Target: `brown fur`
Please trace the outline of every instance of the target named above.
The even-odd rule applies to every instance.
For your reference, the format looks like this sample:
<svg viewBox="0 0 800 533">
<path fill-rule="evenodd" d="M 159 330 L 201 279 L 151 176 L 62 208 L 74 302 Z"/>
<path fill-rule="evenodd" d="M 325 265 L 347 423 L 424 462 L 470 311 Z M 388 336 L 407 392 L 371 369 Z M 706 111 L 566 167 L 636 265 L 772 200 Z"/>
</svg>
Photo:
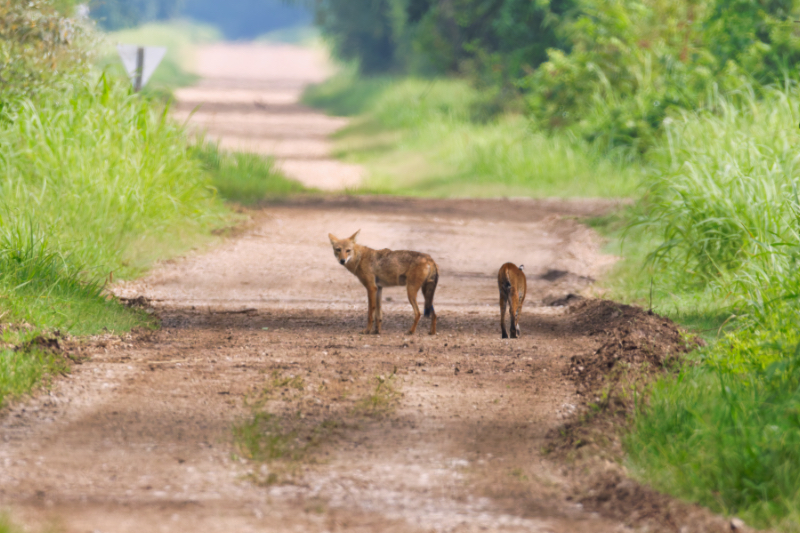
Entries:
<svg viewBox="0 0 800 533">
<path fill-rule="evenodd" d="M 415 318 L 408 334 L 414 334 L 421 316 L 417 302 L 417 294 L 421 288 L 425 301 L 424 313 L 431 318 L 430 335 L 436 334 L 436 316 L 433 306 L 433 299 L 438 280 L 438 267 L 429 255 L 413 251 L 393 251 L 388 249 L 376 250 L 357 244 L 355 240 L 360 230 L 347 239 L 338 239 L 330 233 L 329 237 L 337 260 L 356 276 L 367 289 L 368 299 L 368 317 L 367 328 L 362 332 L 379 334 L 381 329 L 381 310 L 382 288 L 390 286 L 406 286 L 409 301 L 413 307 Z"/>
<path fill-rule="evenodd" d="M 526 278 L 523 272 L 523 266 L 518 267 L 512 263 L 506 263 L 500 269 L 498 275 L 498 285 L 500 296 L 500 318 L 502 338 L 509 338 L 505 325 L 506 306 L 509 305 L 510 309 L 510 328 L 511 338 L 515 338 L 520 337 L 519 316 L 526 293 Z"/>
</svg>

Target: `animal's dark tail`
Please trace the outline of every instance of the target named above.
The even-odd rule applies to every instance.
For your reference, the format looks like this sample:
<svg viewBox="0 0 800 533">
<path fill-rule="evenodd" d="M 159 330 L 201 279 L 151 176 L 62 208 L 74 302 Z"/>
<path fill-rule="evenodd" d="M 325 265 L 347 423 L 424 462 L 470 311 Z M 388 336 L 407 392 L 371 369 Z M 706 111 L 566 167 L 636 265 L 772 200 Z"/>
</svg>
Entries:
<svg viewBox="0 0 800 533">
<path fill-rule="evenodd" d="M 434 271 L 423 284 L 422 289 L 425 302 L 424 311 L 424 317 L 430 317 L 432 313 L 435 314 L 433 304 L 433 300 L 439 277 L 438 268 L 434 264 Z"/>
<path fill-rule="evenodd" d="M 500 287 L 503 293 L 507 295 L 511 289 L 512 285 L 508 276 L 508 270 L 503 270 L 502 274 L 503 278 L 500 284 Z"/>
</svg>

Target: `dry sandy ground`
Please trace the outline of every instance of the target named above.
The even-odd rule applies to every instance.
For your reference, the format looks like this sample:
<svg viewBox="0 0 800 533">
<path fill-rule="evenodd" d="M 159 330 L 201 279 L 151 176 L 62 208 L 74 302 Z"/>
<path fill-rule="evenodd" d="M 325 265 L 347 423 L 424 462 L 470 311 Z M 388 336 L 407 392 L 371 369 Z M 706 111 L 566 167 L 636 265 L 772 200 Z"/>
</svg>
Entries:
<svg viewBox="0 0 800 533">
<path fill-rule="evenodd" d="M 358 186 L 362 178 L 362 168 L 330 159 L 331 144 L 327 136 L 346 125 L 346 119 L 330 117 L 298 103 L 303 88 L 309 84 L 321 82 L 333 72 L 321 51 L 288 45 L 219 44 L 202 47 L 197 53 L 195 70 L 204 78 L 197 86 L 176 90 L 177 103 L 173 115 L 180 120 L 188 120 L 193 130 L 205 132 L 209 139 L 219 141 L 221 147 L 276 156 L 279 165 L 285 174 L 309 187 L 325 190 L 340 190 Z"/>
</svg>

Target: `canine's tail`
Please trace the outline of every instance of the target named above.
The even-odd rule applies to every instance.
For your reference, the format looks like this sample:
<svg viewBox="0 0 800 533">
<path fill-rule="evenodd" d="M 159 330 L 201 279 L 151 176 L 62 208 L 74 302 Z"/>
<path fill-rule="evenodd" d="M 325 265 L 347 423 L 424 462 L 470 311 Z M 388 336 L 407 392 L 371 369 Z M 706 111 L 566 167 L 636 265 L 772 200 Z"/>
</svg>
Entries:
<svg viewBox="0 0 800 533">
<path fill-rule="evenodd" d="M 424 316 L 429 317 L 433 314 L 435 314 L 433 303 L 434 294 L 438 283 L 439 275 L 438 268 L 434 263 L 432 271 L 423 284 L 422 289 L 425 302 L 424 311 Z"/>
<path fill-rule="evenodd" d="M 512 286 L 510 279 L 509 280 L 508 270 L 504 269 L 502 274 L 503 278 L 500 283 L 501 290 L 506 294 L 508 294 Z"/>
</svg>

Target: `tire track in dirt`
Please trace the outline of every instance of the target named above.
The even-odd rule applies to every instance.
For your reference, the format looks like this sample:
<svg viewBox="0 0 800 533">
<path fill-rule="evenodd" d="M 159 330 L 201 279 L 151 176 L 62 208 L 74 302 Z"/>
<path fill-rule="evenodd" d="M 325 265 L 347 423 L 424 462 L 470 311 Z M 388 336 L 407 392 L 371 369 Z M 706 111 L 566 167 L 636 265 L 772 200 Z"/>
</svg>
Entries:
<svg viewBox="0 0 800 533">
<path fill-rule="evenodd" d="M 340 190 L 357 187 L 363 178 L 363 168 L 333 159 L 330 154 L 332 146 L 328 136 L 348 123 L 347 119 L 330 117 L 298 103 L 303 90 L 309 84 L 322 81 L 333 72 L 322 51 L 288 45 L 228 44 L 205 45 L 197 50 L 195 70 L 203 78 L 196 86 L 175 90 L 177 102 L 172 113 L 177 120 L 186 121 L 193 131 L 204 132 L 210 140 L 218 141 L 222 148 L 275 156 L 284 174 L 310 187 L 322 190 Z"/>
</svg>

